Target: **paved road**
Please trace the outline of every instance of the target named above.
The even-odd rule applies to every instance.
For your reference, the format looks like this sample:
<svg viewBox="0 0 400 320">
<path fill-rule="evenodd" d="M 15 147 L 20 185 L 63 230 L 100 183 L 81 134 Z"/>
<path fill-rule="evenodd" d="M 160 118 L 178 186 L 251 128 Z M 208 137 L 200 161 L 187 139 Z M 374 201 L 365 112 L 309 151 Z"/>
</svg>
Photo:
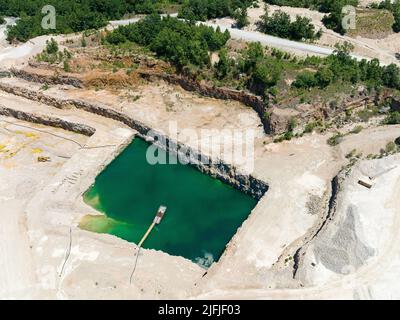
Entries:
<svg viewBox="0 0 400 320">
<path fill-rule="evenodd" d="M 228 30 L 230 33 L 232 38 L 235 39 L 248 41 L 255 42 L 259 42 L 264 45 L 274 47 L 285 49 L 292 49 L 301 51 L 306 53 L 324 55 L 329 55 L 333 53 L 332 49 L 322 47 L 315 45 L 299 42 L 289 40 L 276 37 L 253 31 L 246 31 L 234 28 L 224 26 L 219 24 L 213 23 L 203 23 L 206 25 L 210 26 L 214 28 L 220 27 L 222 31 Z"/>
</svg>

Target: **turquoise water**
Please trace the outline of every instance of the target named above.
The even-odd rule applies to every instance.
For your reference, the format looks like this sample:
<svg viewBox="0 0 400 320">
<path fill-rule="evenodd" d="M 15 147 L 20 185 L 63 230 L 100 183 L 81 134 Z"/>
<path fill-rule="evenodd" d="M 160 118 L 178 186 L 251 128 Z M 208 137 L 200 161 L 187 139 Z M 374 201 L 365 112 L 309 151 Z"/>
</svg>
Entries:
<svg viewBox="0 0 400 320">
<path fill-rule="evenodd" d="M 258 201 L 249 196 L 216 179 L 210 177 L 189 166 L 179 164 L 151 165 L 146 161 L 146 151 L 149 144 L 142 139 L 136 138 L 96 179 L 95 184 L 85 193 L 84 198 L 87 203 L 107 216 L 86 216 L 81 222 L 80 226 L 84 229 L 96 232 L 112 234 L 131 242 L 138 243 L 151 223 L 160 205 L 167 205 L 167 211 L 160 225 L 155 227 L 143 245 L 144 248 L 158 249 L 173 255 L 182 256 L 206 267 L 213 261 L 218 260 L 224 250 L 226 245 L 255 206 Z M 166 153 L 162 149 L 157 152 Z"/>
</svg>

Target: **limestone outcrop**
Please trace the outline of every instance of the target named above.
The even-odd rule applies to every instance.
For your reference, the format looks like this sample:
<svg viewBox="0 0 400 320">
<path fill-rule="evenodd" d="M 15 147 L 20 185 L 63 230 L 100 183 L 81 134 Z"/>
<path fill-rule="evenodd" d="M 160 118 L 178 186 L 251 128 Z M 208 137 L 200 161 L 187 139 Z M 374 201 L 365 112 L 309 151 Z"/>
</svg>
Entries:
<svg viewBox="0 0 400 320">
<path fill-rule="evenodd" d="M 295 118 L 298 126 L 297 130 L 301 131 L 310 121 L 323 120 L 335 117 L 341 114 L 346 110 L 352 110 L 364 107 L 369 104 L 380 105 L 389 101 L 393 110 L 400 110 L 400 102 L 398 98 L 394 97 L 390 90 L 384 90 L 381 92 L 370 92 L 363 86 L 359 86 L 354 94 L 327 102 L 317 101 L 310 103 L 302 103 L 293 107 L 275 104 L 273 102 L 273 97 L 269 98 L 269 104 L 260 97 L 244 91 L 234 90 L 229 88 L 212 86 L 195 80 L 183 75 L 173 74 L 162 72 L 139 70 L 138 72 L 141 78 L 149 81 L 162 80 L 170 84 L 179 86 L 188 91 L 195 92 L 203 96 L 224 100 L 234 100 L 252 108 L 258 115 L 264 128 L 265 133 L 273 135 L 279 135 L 285 133 L 288 129 L 288 125 L 291 118 Z M 38 65 L 32 65 L 28 68 L 20 70 L 13 69 L 0 73 L 0 77 L 7 77 L 14 76 L 32 82 L 56 85 L 70 85 L 80 89 L 85 86 L 84 81 L 71 75 L 53 75 L 34 69 Z"/>
<path fill-rule="evenodd" d="M 242 91 L 227 88 L 210 86 L 188 78 L 186 77 L 173 74 L 159 73 L 140 71 L 141 77 L 147 80 L 161 79 L 171 84 L 181 86 L 185 90 L 199 93 L 203 96 L 226 100 L 232 100 L 240 102 L 254 109 L 260 117 L 262 123 L 267 133 L 267 123 L 264 117 L 267 107 L 263 100 L 259 97 Z"/>
<path fill-rule="evenodd" d="M 22 69 L 10 69 L 10 75 L 23 79 L 27 81 L 46 84 L 51 85 L 69 85 L 73 86 L 77 88 L 84 88 L 82 81 L 76 77 L 59 74 L 52 75 L 37 73 L 39 72 L 30 72 L 26 70 Z"/>
<path fill-rule="evenodd" d="M 84 124 L 81 124 L 63 120 L 59 118 L 56 118 L 43 115 L 39 115 L 20 111 L 5 107 L 0 105 L 0 115 L 12 117 L 21 120 L 34 123 L 41 124 L 48 126 L 59 128 L 87 136 L 91 136 L 97 131 L 93 128 Z"/>
</svg>

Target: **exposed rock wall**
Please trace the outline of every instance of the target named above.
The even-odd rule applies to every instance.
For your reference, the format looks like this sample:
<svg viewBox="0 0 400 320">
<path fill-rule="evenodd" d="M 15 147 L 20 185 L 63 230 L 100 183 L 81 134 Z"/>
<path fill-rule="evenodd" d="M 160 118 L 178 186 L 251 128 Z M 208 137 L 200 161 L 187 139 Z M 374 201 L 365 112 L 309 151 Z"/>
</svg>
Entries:
<svg viewBox="0 0 400 320">
<path fill-rule="evenodd" d="M 156 133 L 155 136 L 159 138 L 155 143 L 164 148 L 173 152 L 178 149 L 180 156 L 191 159 L 190 164 L 197 169 L 222 181 L 250 195 L 256 199 L 260 199 L 268 190 L 268 185 L 264 182 L 250 175 L 241 173 L 235 167 L 225 163 L 219 159 L 213 159 L 186 145 L 170 139 L 164 135 Z M 97 104 L 77 99 L 66 99 L 58 98 L 25 88 L 13 86 L 5 83 L 0 83 L 0 90 L 35 101 L 39 102 L 62 109 L 73 107 L 108 118 L 121 122 L 139 132 L 143 138 L 147 138 L 151 128 L 145 124 L 132 118 L 127 115 L 114 110 L 105 105 Z M 12 115 L 9 111 L 5 111 L 9 115 L 18 117 L 22 117 L 18 112 Z M 32 121 L 26 118 L 21 120 Z M 156 132 L 152 129 L 152 133 Z"/>
<path fill-rule="evenodd" d="M 268 127 L 267 122 L 264 116 L 267 108 L 266 105 L 260 97 L 241 91 L 226 88 L 209 86 L 209 85 L 198 83 L 200 82 L 185 77 L 173 74 L 159 73 L 139 71 L 142 78 L 149 80 L 156 78 L 161 79 L 171 84 L 178 85 L 182 87 L 185 90 L 199 93 L 203 96 L 226 100 L 232 100 L 240 102 L 252 108 L 257 112 L 264 127 L 266 133 L 268 133 Z"/>
<path fill-rule="evenodd" d="M 323 102 L 317 102 L 310 104 L 305 103 L 297 105 L 294 107 L 287 107 L 279 105 L 268 105 L 258 96 L 244 92 L 227 88 L 210 86 L 180 75 L 140 70 L 139 75 L 146 80 L 153 81 L 156 79 L 160 79 L 174 85 L 179 85 L 185 90 L 198 93 L 202 96 L 225 100 L 232 100 L 240 102 L 250 107 L 257 112 L 264 128 L 265 133 L 275 135 L 282 134 L 288 130 L 288 125 L 292 117 L 297 119 L 298 131 L 303 130 L 309 121 L 319 120 L 323 120 L 337 116 L 347 109 L 356 109 L 361 108 L 369 104 L 379 105 L 391 98 L 392 109 L 400 110 L 399 104 L 399 99 L 394 99 L 392 90 L 385 90 L 379 93 L 376 92 L 368 93 L 364 87 L 360 86 L 357 93 L 344 99 L 340 102 L 333 106 L 329 103 Z M 78 88 L 84 88 L 83 81 L 75 77 L 63 75 L 54 76 L 37 73 L 28 69 L 22 70 L 11 69 L 10 71 L 0 72 L 0 77 L 14 76 L 28 81 L 51 84 L 71 85 Z M 31 67 L 37 67 L 38 63 L 32 63 Z"/>
<path fill-rule="evenodd" d="M 95 129 L 89 126 L 82 124 L 75 123 L 57 118 L 34 114 L 20 111 L 8 108 L 0 105 L 0 115 L 12 117 L 21 120 L 53 127 L 59 128 L 87 136 L 91 136 L 95 133 Z"/>
<path fill-rule="evenodd" d="M 141 77 L 148 80 L 161 79 L 171 84 L 178 85 L 188 91 L 196 92 L 204 96 L 210 97 L 218 99 L 238 101 L 252 108 L 257 112 L 264 127 L 264 131 L 268 134 L 276 135 L 281 134 L 287 131 L 289 122 L 291 118 L 296 118 L 298 124 L 300 128 L 304 128 L 309 121 L 321 119 L 321 120 L 336 116 L 347 109 L 356 109 L 371 103 L 379 104 L 382 97 L 376 94 L 367 94 L 363 88 L 356 94 L 345 99 L 337 106 L 333 107 L 326 103 L 300 104 L 293 108 L 289 108 L 279 105 L 267 105 L 260 97 L 241 91 L 207 85 L 180 75 L 142 71 L 139 71 Z"/>
<path fill-rule="evenodd" d="M 69 85 L 73 86 L 77 88 L 83 88 L 83 84 L 81 80 L 75 77 L 62 75 L 46 75 L 38 73 L 30 72 L 26 70 L 20 69 L 10 69 L 10 74 L 16 77 L 23 79 L 27 81 L 52 85 Z"/>
<path fill-rule="evenodd" d="M 379 105 L 383 97 L 375 93 L 368 95 L 362 94 L 346 98 L 337 105 L 331 105 L 325 102 L 306 103 L 300 104 L 294 107 L 285 107 L 278 105 L 271 106 L 265 116 L 267 124 L 267 133 L 277 135 L 285 133 L 288 129 L 290 121 L 293 117 L 296 121 L 297 125 L 296 131 L 302 132 L 307 124 L 311 121 L 332 119 L 341 115 L 343 115 L 346 110 L 357 110 L 371 104 L 375 105 Z"/>
<path fill-rule="evenodd" d="M 163 80 L 171 84 L 178 85 L 188 91 L 196 92 L 204 96 L 218 99 L 238 101 L 253 108 L 259 115 L 265 129 L 267 128 L 264 116 L 266 109 L 265 105 L 261 98 L 241 91 L 224 88 L 219 88 L 206 85 L 182 76 L 172 74 L 149 72 L 140 71 L 141 77 L 150 80 L 155 78 Z M 7 76 L 11 75 L 31 82 L 60 85 L 70 85 L 79 88 L 83 88 L 84 86 L 82 81 L 75 77 L 62 75 L 52 76 L 24 70 L 11 69 Z"/>
</svg>

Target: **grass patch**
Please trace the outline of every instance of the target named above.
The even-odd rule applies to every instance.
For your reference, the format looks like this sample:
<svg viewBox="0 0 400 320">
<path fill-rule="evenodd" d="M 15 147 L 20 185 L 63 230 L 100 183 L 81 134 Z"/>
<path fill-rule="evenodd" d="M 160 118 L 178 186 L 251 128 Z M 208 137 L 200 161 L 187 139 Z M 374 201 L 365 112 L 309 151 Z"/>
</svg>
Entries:
<svg viewBox="0 0 400 320">
<path fill-rule="evenodd" d="M 348 31 L 348 35 L 353 36 L 358 36 L 371 37 L 376 36 L 383 33 L 391 33 L 394 22 L 394 16 L 390 11 L 382 9 L 376 9 L 358 8 L 356 11 L 356 29 L 351 29 Z"/>
<path fill-rule="evenodd" d="M 372 107 L 368 107 L 358 112 L 357 115 L 361 121 L 366 122 L 368 122 L 371 118 L 376 116 L 379 115 L 379 111 L 378 107 L 374 106 L 370 106 Z"/>
<path fill-rule="evenodd" d="M 331 146 L 335 146 L 339 144 L 340 144 L 340 143 L 343 139 L 344 135 L 342 133 L 338 133 L 334 135 L 327 140 L 327 143 Z"/>
<path fill-rule="evenodd" d="M 315 131 L 313 130 L 319 129 L 319 131 L 323 131 L 325 128 L 324 123 L 320 120 L 316 120 L 318 121 L 311 121 L 307 123 L 304 129 L 303 133 L 311 133 Z"/>
<path fill-rule="evenodd" d="M 386 118 L 384 121 L 384 125 L 385 124 L 391 125 L 400 124 L 400 112 L 391 112 Z"/>
<path fill-rule="evenodd" d="M 356 134 L 360 133 L 363 129 L 363 126 L 359 125 L 357 126 L 352 130 L 349 132 L 352 134 Z"/>
</svg>

